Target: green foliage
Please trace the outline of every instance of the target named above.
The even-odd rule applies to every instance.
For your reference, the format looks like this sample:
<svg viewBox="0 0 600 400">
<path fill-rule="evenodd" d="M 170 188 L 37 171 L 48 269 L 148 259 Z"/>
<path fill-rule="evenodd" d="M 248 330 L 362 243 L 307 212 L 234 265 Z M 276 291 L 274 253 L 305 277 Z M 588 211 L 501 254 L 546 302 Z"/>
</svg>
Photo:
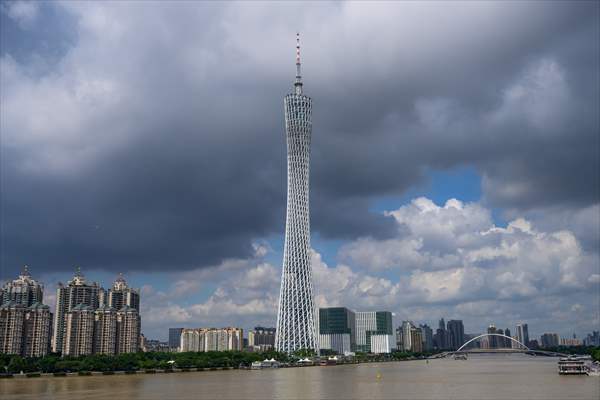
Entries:
<svg viewBox="0 0 600 400">
<path fill-rule="evenodd" d="M 286 354 L 271 351 L 260 353 L 233 351 L 226 352 L 193 352 L 177 353 L 157 352 L 120 354 L 115 356 L 101 355 L 93 355 L 77 357 L 66 357 L 62 358 L 56 354 L 50 354 L 46 356 L 37 358 L 25 358 L 15 355 L 0 354 L 0 373 L 40 372 L 51 373 L 79 372 L 98 371 L 102 372 L 115 371 L 127 371 L 184 368 L 211 368 L 249 366 L 252 362 L 272 358 L 285 363 L 290 359 Z"/>
<path fill-rule="evenodd" d="M 293 354 L 294 356 L 299 358 L 314 357 L 315 355 L 315 351 L 312 349 L 302 349 L 295 351 Z"/>
</svg>

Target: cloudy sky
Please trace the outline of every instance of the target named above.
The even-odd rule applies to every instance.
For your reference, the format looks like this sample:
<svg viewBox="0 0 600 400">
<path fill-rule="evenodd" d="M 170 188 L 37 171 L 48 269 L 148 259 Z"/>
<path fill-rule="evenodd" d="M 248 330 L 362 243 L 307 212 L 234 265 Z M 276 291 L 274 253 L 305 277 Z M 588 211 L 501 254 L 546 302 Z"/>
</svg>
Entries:
<svg viewBox="0 0 600 400">
<path fill-rule="evenodd" d="M 69 280 L 78 264 L 87 277 L 108 286 L 120 271 L 142 292 L 143 332 L 151 338 L 166 338 L 168 326 L 275 325 L 280 276 L 286 195 L 286 157 L 282 97 L 291 90 L 295 69 L 295 32 L 301 32 L 305 91 L 314 101 L 311 170 L 311 219 L 314 275 L 317 305 L 394 311 L 396 324 L 405 319 L 436 324 L 439 317 L 464 319 L 467 332 L 482 332 L 491 322 L 505 329 L 525 320 L 535 336 L 547 331 L 581 335 L 600 327 L 600 142 L 599 100 L 600 80 L 600 6 L 598 2 L 414 2 L 354 3 L 46 2 L 15 2 L 0 4 L 1 206 L 0 279 L 12 279 L 25 263 L 46 286 L 46 302 L 52 305 L 56 282 Z"/>
</svg>

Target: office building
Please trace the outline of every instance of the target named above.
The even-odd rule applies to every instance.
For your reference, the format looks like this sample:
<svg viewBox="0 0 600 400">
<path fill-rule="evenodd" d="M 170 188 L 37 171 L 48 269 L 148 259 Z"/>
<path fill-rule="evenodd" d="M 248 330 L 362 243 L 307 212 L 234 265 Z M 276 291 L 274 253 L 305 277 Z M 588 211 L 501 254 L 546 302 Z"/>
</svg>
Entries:
<svg viewBox="0 0 600 400">
<path fill-rule="evenodd" d="M 390 353 L 395 346 L 395 339 L 392 326 L 392 316 L 391 312 L 383 311 L 375 312 L 355 312 L 356 330 L 356 351 L 375 353 Z"/>
<path fill-rule="evenodd" d="M 446 342 L 447 348 L 452 350 L 456 350 L 465 343 L 464 336 L 464 328 L 462 320 L 449 320 L 447 324 L 447 338 Z"/>
<path fill-rule="evenodd" d="M 420 326 L 419 327 L 422 333 L 423 339 L 422 350 L 426 352 L 433 350 L 434 345 L 433 342 L 433 331 L 431 327 L 430 327 L 426 324 L 420 324 Z"/>
<path fill-rule="evenodd" d="M 296 50 L 296 79 L 294 85 L 294 93 L 286 95 L 284 101 L 287 142 L 287 180 L 288 184 L 286 222 L 283 263 L 276 332 L 275 347 L 277 351 L 289 353 L 302 349 L 317 350 L 316 330 L 315 325 L 312 273 L 310 250 L 309 178 L 309 166 L 312 125 L 312 99 L 304 94 L 300 68 L 300 48 L 298 36 Z"/>
<path fill-rule="evenodd" d="M 184 328 L 169 328 L 169 335 L 168 344 L 171 349 L 177 349 L 180 347 L 181 337 L 182 332 Z"/>
<path fill-rule="evenodd" d="M 584 340 L 584 345 L 589 346 L 600 346 L 600 331 L 593 331 L 592 333 L 588 334 Z"/>
<path fill-rule="evenodd" d="M 517 340 L 526 346 L 529 346 L 529 340 L 528 325 L 524 323 L 520 323 L 522 324 L 517 324 L 516 329 L 516 334 Z"/>
<path fill-rule="evenodd" d="M 508 338 L 504 338 L 504 347 L 507 348 L 512 348 L 512 343 L 513 341 L 508 337 L 512 337 L 511 332 L 509 328 L 506 328 L 504 332 L 504 333 L 507 337 Z"/>
<path fill-rule="evenodd" d="M 493 335 L 487 337 L 487 340 L 489 344 L 489 349 L 496 349 L 500 346 L 498 346 L 499 338 L 498 336 Z M 489 334 L 498 334 L 497 329 L 494 324 L 490 324 L 487 330 L 488 335 Z"/>
<path fill-rule="evenodd" d="M 343 354 L 354 351 L 356 347 L 356 320 L 354 312 L 344 307 L 333 307 L 329 308 L 320 308 L 318 324 L 319 332 L 319 345 L 320 349 L 332 350 L 339 354 Z"/>
<path fill-rule="evenodd" d="M 448 348 L 447 339 L 447 333 L 444 318 L 441 318 L 439 321 L 438 328 L 434 336 L 434 345 L 437 349 L 441 350 L 446 349 Z"/>
</svg>

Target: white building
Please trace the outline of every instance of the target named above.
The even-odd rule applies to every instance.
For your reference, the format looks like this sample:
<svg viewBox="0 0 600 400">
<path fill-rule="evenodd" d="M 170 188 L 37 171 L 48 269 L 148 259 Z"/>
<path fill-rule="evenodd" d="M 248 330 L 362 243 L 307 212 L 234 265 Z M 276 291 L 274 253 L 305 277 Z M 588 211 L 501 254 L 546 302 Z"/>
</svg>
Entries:
<svg viewBox="0 0 600 400">
<path fill-rule="evenodd" d="M 243 330 L 238 328 L 223 328 L 219 329 L 213 328 L 196 328 L 194 329 L 183 329 L 180 338 L 180 351 L 185 352 L 192 351 L 197 352 L 243 350 Z"/>
</svg>

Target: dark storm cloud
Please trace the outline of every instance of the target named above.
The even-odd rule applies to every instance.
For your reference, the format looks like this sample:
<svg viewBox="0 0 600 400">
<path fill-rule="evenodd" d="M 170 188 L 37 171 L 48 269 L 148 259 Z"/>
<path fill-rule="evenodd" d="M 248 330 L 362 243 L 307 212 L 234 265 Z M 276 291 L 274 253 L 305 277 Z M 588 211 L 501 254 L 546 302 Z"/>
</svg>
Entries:
<svg viewBox="0 0 600 400">
<path fill-rule="evenodd" d="M 370 202 L 380 195 L 399 194 L 422 179 L 426 170 L 473 164 L 483 173 L 486 200 L 496 206 L 526 210 L 542 206 L 583 207 L 598 202 L 598 135 L 598 3 L 463 3 L 451 6 L 441 3 L 322 4 L 304 8 L 296 4 L 258 5 L 186 3 L 69 3 L 55 5 L 54 15 L 66 14 L 60 23 L 40 12 L 35 24 L 3 30 L 2 87 L 2 275 L 12 275 L 24 262 L 51 270 L 72 268 L 72 264 L 122 270 L 184 269 L 212 265 L 225 258 L 249 255 L 252 240 L 283 232 L 285 207 L 285 144 L 282 100 L 293 78 L 293 38 L 296 28 L 305 34 L 303 51 L 306 92 L 315 99 L 311 183 L 312 229 L 328 238 L 388 237 L 394 228 L 388 218 L 368 212 Z M 43 77 L 31 76 L 29 59 L 48 58 L 47 46 L 62 57 Z M 35 40 L 52 25 L 64 35 Z M 78 40 L 65 52 L 64 45 L 75 36 Z"/>
</svg>

